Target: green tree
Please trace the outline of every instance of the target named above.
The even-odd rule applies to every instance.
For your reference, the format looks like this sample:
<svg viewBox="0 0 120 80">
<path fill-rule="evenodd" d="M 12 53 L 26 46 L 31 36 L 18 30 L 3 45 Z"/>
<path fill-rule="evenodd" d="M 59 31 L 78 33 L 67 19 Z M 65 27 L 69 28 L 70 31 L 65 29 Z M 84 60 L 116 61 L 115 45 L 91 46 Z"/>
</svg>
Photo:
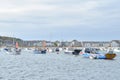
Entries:
<svg viewBox="0 0 120 80">
<path fill-rule="evenodd" d="M 57 47 L 58 46 L 57 42 L 54 42 L 54 46 Z"/>
</svg>

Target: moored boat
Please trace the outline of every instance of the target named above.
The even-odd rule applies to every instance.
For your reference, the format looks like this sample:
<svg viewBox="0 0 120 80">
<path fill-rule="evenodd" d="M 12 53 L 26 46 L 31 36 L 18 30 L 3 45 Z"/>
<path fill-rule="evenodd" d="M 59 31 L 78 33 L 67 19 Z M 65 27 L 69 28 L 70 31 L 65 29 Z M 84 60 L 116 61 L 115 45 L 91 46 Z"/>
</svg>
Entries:
<svg viewBox="0 0 120 80">
<path fill-rule="evenodd" d="M 111 54 L 107 53 L 106 55 L 105 53 L 106 59 L 113 59 L 117 56 L 116 55 L 115 53 Z"/>
<path fill-rule="evenodd" d="M 46 50 L 42 50 L 36 49 L 32 52 L 34 52 L 34 54 L 46 54 Z"/>
<path fill-rule="evenodd" d="M 79 52 L 83 50 L 80 49 L 75 49 L 74 52 L 71 53 L 74 55 L 79 55 L 81 53 Z"/>
<path fill-rule="evenodd" d="M 10 46 L 8 46 L 2 50 L 7 54 L 16 55 L 20 55 L 21 53 L 21 49 L 19 47 L 18 43 L 16 41 L 15 46 L 16 47 Z"/>
<path fill-rule="evenodd" d="M 109 52 L 105 52 L 91 51 L 88 50 L 82 54 L 83 57 L 93 59 L 114 59 L 116 56 L 116 54 L 112 52 L 114 51 L 112 50 L 107 51 Z"/>
<path fill-rule="evenodd" d="M 19 45 L 17 41 L 15 44 L 15 48 L 13 52 L 15 55 L 20 55 L 21 53 L 21 49 L 19 49 Z"/>
</svg>

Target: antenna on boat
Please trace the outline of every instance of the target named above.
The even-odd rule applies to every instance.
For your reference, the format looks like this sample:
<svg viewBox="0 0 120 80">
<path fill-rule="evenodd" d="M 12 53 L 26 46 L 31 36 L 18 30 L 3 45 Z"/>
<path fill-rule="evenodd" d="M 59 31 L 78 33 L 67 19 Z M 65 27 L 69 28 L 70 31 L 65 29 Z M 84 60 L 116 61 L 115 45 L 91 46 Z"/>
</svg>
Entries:
<svg viewBox="0 0 120 80">
<path fill-rule="evenodd" d="M 13 34 L 13 36 L 12 39 L 13 37 L 12 44 L 14 48 L 15 43 L 15 39 Z"/>
</svg>

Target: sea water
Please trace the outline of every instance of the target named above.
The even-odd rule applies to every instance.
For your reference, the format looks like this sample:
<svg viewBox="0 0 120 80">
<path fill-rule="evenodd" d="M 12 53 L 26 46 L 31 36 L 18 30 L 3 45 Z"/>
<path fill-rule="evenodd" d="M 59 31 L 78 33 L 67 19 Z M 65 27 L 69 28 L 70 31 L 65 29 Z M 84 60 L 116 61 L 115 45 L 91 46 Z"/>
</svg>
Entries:
<svg viewBox="0 0 120 80">
<path fill-rule="evenodd" d="M 117 57 L 113 60 L 103 60 L 101 59 L 93 60 L 86 58 L 81 57 L 83 56 L 75 56 L 62 53 L 58 54 L 54 53 L 42 54 L 34 54 L 31 52 L 29 52 L 23 51 L 21 55 L 13 55 L 7 54 L 3 52 L 0 53 L 0 80 L 120 80 L 119 73 L 120 75 L 120 54 L 118 53 L 117 52 Z"/>
</svg>

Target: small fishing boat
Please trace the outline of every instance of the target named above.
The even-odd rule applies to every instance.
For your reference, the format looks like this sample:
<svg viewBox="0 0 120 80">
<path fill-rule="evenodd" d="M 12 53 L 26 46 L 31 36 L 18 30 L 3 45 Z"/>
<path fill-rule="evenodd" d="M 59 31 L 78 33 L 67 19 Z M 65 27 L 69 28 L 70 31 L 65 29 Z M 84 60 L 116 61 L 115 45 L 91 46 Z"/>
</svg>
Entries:
<svg viewBox="0 0 120 80">
<path fill-rule="evenodd" d="M 74 52 L 71 53 L 74 55 L 79 55 L 81 53 L 79 52 L 83 50 L 80 49 L 75 49 Z"/>
<path fill-rule="evenodd" d="M 16 41 L 15 46 L 16 47 L 8 47 L 4 48 L 4 52 L 8 54 L 15 55 L 20 55 L 21 53 L 21 49 L 19 47 L 18 43 Z"/>
<path fill-rule="evenodd" d="M 120 52 L 120 48 L 116 48 L 115 47 L 114 52 L 119 53 Z"/>
<path fill-rule="evenodd" d="M 20 55 L 21 53 L 21 49 L 19 49 L 19 45 L 17 41 L 15 44 L 14 54 L 16 55 Z"/>
<path fill-rule="evenodd" d="M 16 48 L 13 52 L 14 55 L 20 55 L 21 53 L 21 49 Z"/>
<path fill-rule="evenodd" d="M 106 55 L 105 53 L 106 59 L 113 59 L 117 56 L 116 55 L 115 53 L 111 54 L 107 53 Z"/>
<path fill-rule="evenodd" d="M 113 50 L 110 50 L 106 53 L 108 54 L 105 54 L 106 59 L 112 59 L 116 57 L 116 55 Z"/>
<path fill-rule="evenodd" d="M 60 51 L 60 50 L 61 49 L 57 48 L 56 47 L 55 52 L 57 52 L 58 55 Z"/>
<path fill-rule="evenodd" d="M 115 52 L 114 54 L 112 50 L 107 51 L 109 52 L 101 52 L 91 51 L 87 51 L 81 55 L 84 56 L 82 57 L 93 59 L 114 59 L 116 56 Z"/>
<path fill-rule="evenodd" d="M 64 53 L 67 54 L 72 54 L 73 52 L 73 50 L 68 49 L 70 48 L 65 48 Z"/>
<path fill-rule="evenodd" d="M 106 59 L 106 56 L 103 54 L 90 54 L 88 57 L 88 58 L 93 59 Z"/>
<path fill-rule="evenodd" d="M 11 47 L 7 47 L 2 50 L 7 54 L 12 54 L 12 48 Z"/>
<path fill-rule="evenodd" d="M 46 54 L 47 51 L 46 46 L 46 41 L 42 41 L 42 47 L 44 48 L 35 48 L 34 52 L 33 50 L 34 54 Z"/>
<path fill-rule="evenodd" d="M 116 55 L 115 53 L 111 54 L 109 53 L 107 53 L 104 55 L 96 54 L 98 55 L 94 54 L 89 55 L 89 58 L 92 59 L 113 59 L 117 56 Z"/>
<path fill-rule="evenodd" d="M 65 50 L 64 53 L 67 54 L 72 54 L 73 52 L 74 51 Z"/>
<path fill-rule="evenodd" d="M 32 52 L 34 52 L 34 54 L 46 54 L 46 50 L 38 49 L 36 49 Z"/>
</svg>

